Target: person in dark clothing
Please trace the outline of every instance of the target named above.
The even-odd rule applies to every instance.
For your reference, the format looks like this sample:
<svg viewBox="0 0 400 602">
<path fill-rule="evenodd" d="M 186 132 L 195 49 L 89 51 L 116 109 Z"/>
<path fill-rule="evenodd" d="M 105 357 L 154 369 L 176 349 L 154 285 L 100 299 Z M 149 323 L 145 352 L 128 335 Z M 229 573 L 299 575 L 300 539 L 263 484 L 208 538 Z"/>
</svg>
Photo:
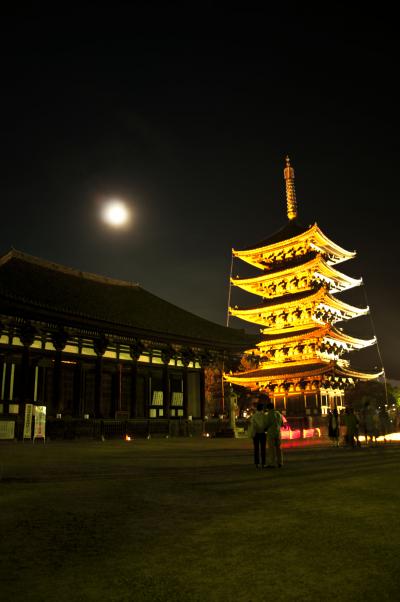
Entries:
<svg viewBox="0 0 400 602">
<path fill-rule="evenodd" d="M 268 463 L 267 468 L 272 468 L 276 466 L 280 468 L 283 466 L 283 456 L 281 446 L 281 429 L 283 422 L 282 414 L 277 410 L 274 409 L 274 404 L 270 401 L 267 405 L 266 424 L 266 428 L 268 451 Z"/>
<path fill-rule="evenodd" d="M 338 411 L 336 407 L 329 413 L 328 434 L 333 443 L 334 446 L 339 446 L 340 426 L 340 421 Z"/>
<path fill-rule="evenodd" d="M 353 408 L 347 406 L 346 411 L 344 418 L 347 432 L 346 439 L 347 445 L 351 447 L 355 447 L 357 443 L 358 439 L 358 435 L 359 421 L 357 417 L 354 412 Z"/>
<path fill-rule="evenodd" d="M 266 426 L 265 423 L 264 402 L 259 401 L 256 407 L 256 411 L 250 419 L 249 434 L 253 441 L 254 453 L 254 463 L 257 469 L 261 468 L 265 468 L 266 460 L 266 435 L 265 430 Z"/>
</svg>

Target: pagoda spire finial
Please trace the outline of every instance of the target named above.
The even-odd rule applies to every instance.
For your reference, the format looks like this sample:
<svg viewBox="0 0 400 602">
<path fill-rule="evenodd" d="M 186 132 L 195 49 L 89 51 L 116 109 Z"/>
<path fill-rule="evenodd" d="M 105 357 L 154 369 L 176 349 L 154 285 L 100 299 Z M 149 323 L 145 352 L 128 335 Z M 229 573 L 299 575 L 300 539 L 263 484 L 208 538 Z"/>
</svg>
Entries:
<svg viewBox="0 0 400 602">
<path fill-rule="evenodd" d="M 286 187 L 287 213 L 289 220 L 297 219 L 297 205 L 295 189 L 294 182 L 294 170 L 290 164 L 290 160 L 288 156 L 286 156 L 286 166 L 284 169 L 284 175 Z"/>
</svg>

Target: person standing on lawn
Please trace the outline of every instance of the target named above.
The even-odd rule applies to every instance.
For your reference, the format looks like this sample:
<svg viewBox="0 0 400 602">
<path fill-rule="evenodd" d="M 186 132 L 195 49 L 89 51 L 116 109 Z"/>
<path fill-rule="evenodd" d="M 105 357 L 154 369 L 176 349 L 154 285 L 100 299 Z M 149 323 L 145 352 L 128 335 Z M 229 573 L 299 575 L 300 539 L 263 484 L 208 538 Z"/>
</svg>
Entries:
<svg viewBox="0 0 400 602">
<path fill-rule="evenodd" d="M 274 409 L 274 405 L 271 401 L 267 403 L 266 426 L 266 431 L 268 451 L 268 463 L 267 468 L 282 467 L 283 463 L 283 456 L 281 446 L 281 427 L 283 423 L 283 419 L 281 413 L 277 410 Z"/>
<path fill-rule="evenodd" d="M 259 399 L 257 404 L 255 413 L 251 416 L 248 432 L 253 441 L 254 453 L 254 463 L 257 469 L 261 469 L 265 468 L 266 460 L 266 443 L 265 422 L 266 418 L 264 410 L 264 403 Z"/>
<path fill-rule="evenodd" d="M 365 437 L 365 444 L 367 445 L 372 444 L 374 439 L 376 439 L 376 429 L 374 421 L 374 415 L 375 413 L 371 407 L 368 399 L 364 404 L 362 411 L 362 424 Z"/>
<path fill-rule="evenodd" d="M 340 427 L 340 423 L 338 411 L 336 407 L 333 410 L 329 412 L 328 434 L 334 446 L 339 446 Z"/>
<path fill-rule="evenodd" d="M 347 428 L 347 433 L 346 437 L 347 443 L 350 447 L 355 447 L 357 443 L 358 439 L 359 429 L 358 430 L 359 425 L 359 421 L 352 407 L 347 407 L 345 415 L 345 424 Z"/>
</svg>

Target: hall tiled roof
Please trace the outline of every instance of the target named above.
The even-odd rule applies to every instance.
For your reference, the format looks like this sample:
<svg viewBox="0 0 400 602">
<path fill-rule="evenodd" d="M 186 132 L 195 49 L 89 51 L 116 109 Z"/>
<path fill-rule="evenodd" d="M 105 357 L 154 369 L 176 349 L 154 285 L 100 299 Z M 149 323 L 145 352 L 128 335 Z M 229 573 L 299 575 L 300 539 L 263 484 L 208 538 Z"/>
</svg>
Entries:
<svg viewBox="0 0 400 602">
<path fill-rule="evenodd" d="M 201 345 L 212 345 L 222 348 L 244 349 L 254 344 L 256 336 L 247 334 L 242 330 L 229 328 L 207 320 L 178 307 L 149 292 L 136 284 L 87 273 L 34 257 L 13 249 L 0 258 L 0 312 L 14 308 L 19 315 L 33 319 L 33 315 L 62 322 L 72 322 L 81 326 L 89 324 L 124 333 L 128 336 L 146 336 Z"/>
</svg>

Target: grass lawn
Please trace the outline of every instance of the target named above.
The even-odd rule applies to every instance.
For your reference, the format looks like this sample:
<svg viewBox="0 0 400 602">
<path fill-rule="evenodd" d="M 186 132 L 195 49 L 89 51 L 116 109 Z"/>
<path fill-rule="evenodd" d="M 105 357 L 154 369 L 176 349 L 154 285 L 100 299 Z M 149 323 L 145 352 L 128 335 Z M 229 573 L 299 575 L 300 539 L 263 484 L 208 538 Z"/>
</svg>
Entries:
<svg viewBox="0 0 400 602">
<path fill-rule="evenodd" d="M 248 439 L 188 439 L 184 438 L 96 442 L 0 443 L 0 599 L 5 602 L 146 601 L 226 601 L 374 601 L 395 600 L 400 594 L 399 558 L 400 544 L 400 445 L 393 443 L 369 449 L 332 448 L 324 444 L 285 448 L 285 465 L 282 470 L 256 471 L 252 464 L 251 443 Z"/>
</svg>

